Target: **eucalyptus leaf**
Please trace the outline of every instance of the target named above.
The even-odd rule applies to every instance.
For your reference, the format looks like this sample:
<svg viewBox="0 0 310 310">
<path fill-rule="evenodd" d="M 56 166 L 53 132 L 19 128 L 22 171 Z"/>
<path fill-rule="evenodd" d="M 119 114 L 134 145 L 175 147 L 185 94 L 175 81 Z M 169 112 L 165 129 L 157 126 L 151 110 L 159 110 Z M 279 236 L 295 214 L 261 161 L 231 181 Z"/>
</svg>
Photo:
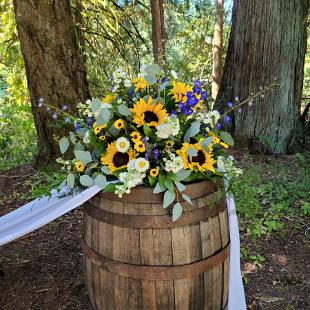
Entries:
<svg viewBox="0 0 310 310">
<path fill-rule="evenodd" d="M 164 187 L 161 187 L 161 186 L 158 181 L 153 191 L 154 194 L 160 193 L 165 191 L 166 189 L 165 185 Z"/>
<path fill-rule="evenodd" d="M 191 173 L 191 171 L 189 170 L 181 169 L 181 170 L 177 172 L 177 175 L 181 181 L 185 180 Z"/>
<path fill-rule="evenodd" d="M 157 97 L 156 100 L 155 98 L 153 102 L 156 103 L 160 103 L 164 105 L 165 103 L 165 102 L 164 98 L 160 97 Z"/>
<path fill-rule="evenodd" d="M 85 151 L 75 150 L 74 152 L 75 156 L 78 160 L 82 161 L 85 165 L 92 161 L 92 159 L 91 155 L 89 151 Z"/>
<path fill-rule="evenodd" d="M 107 124 L 109 121 L 111 116 L 111 112 L 105 107 L 104 106 L 101 110 L 99 115 L 96 120 L 96 125 L 99 126 L 104 125 L 102 124 Z"/>
<path fill-rule="evenodd" d="M 150 75 L 154 75 L 153 76 L 158 74 L 159 73 L 161 69 L 159 65 L 154 63 L 155 64 L 150 65 L 145 68 L 145 72 Z"/>
<path fill-rule="evenodd" d="M 59 144 L 60 150 L 63 155 L 67 150 L 68 149 L 70 144 L 69 140 L 65 137 L 64 136 L 61 140 L 60 138 Z"/>
<path fill-rule="evenodd" d="M 118 106 L 118 111 L 121 115 L 125 116 L 129 116 L 131 115 L 131 111 L 130 110 L 125 104 L 120 104 L 122 105 Z"/>
<path fill-rule="evenodd" d="M 193 122 L 187 131 L 184 136 L 184 141 L 186 142 L 190 142 L 190 138 L 193 137 L 198 134 L 200 130 L 201 123 L 200 121 L 196 121 L 194 122 Z"/>
<path fill-rule="evenodd" d="M 213 137 L 208 137 L 204 139 L 200 144 L 205 151 L 208 152 L 209 150 L 209 145 L 212 143 Z"/>
<path fill-rule="evenodd" d="M 155 76 L 147 74 L 144 78 L 148 83 L 149 85 L 153 85 L 156 84 L 157 80 Z"/>
<path fill-rule="evenodd" d="M 101 170 L 104 174 L 109 175 L 110 173 L 109 169 L 105 166 L 103 166 L 102 165 Z"/>
<path fill-rule="evenodd" d="M 198 154 L 196 150 L 197 149 L 195 149 L 191 147 L 189 149 L 188 147 L 187 154 L 191 157 L 197 156 Z"/>
<path fill-rule="evenodd" d="M 173 206 L 172 215 L 172 221 L 174 222 L 181 216 L 182 212 L 182 207 L 180 203 L 178 202 Z"/>
<path fill-rule="evenodd" d="M 74 146 L 76 143 L 76 137 L 74 133 L 72 132 L 69 133 L 70 140 Z"/>
<path fill-rule="evenodd" d="M 165 181 L 165 175 L 160 173 L 158 176 L 158 181 L 161 188 L 166 188 Z"/>
<path fill-rule="evenodd" d="M 174 193 L 174 189 L 173 182 L 171 179 L 167 178 L 165 178 L 165 182 L 164 180 L 165 185 L 170 192 L 173 193 Z"/>
<path fill-rule="evenodd" d="M 183 193 L 182 196 L 183 199 L 190 204 L 193 205 L 191 198 L 187 195 Z"/>
<path fill-rule="evenodd" d="M 185 185 L 177 181 L 174 181 L 175 184 L 177 188 L 180 192 L 184 191 L 186 189 Z"/>
<path fill-rule="evenodd" d="M 175 193 L 172 193 L 168 190 L 167 190 L 164 195 L 163 206 L 163 208 L 167 208 L 175 199 L 175 195 L 176 197 Z"/>
<path fill-rule="evenodd" d="M 95 184 L 100 187 L 103 188 L 106 186 L 107 182 L 106 177 L 102 174 L 98 174 L 95 179 Z"/>
<path fill-rule="evenodd" d="M 95 113 L 100 109 L 102 105 L 100 99 L 96 98 L 94 98 L 91 103 L 91 109 L 93 113 Z"/>
<path fill-rule="evenodd" d="M 87 175 L 84 175 L 80 176 L 80 183 L 84 186 L 89 187 L 93 185 L 94 183 L 93 179 L 89 176 Z"/>
<path fill-rule="evenodd" d="M 71 173 L 67 175 L 67 179 L 66 179 L 68 187 L 71 189 L 74 187 L 75 181 L 75 175 Z"/>
<path fill-rule="evenodd" d="M 85 147 L 82 143 L 79 142 L 75 145 L 74 150 L 77 150 L 82 151 L 86 148 Z"/>
<path fill-rule="evenodd" d="M 226 132 L 222 132 L 224 131 L 220 132 L 220 136 L 223 141 L 227 144 L 231 146 L 235 145 L 234 144 L 234 141 L 230 133 Z"/>
</svg>

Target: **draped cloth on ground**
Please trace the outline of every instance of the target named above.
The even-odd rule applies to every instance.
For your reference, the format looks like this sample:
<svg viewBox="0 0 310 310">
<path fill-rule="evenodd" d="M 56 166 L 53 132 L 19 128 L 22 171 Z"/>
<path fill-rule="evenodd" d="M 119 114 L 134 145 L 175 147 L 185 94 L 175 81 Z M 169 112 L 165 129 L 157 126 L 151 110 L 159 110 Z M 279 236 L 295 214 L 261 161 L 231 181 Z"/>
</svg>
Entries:
<svg viewBox="0 0 310 310">
<path fill-rule="evenodd" d="M 76 194 L 63 197 L 59 197 L 55 195 L 34 200 L 27 204 L 1 217 L 0 218 L 0 246 L 19 238 L 43 226 L 74 209 L 82 204 L 98 193 L 102 189 L 96 186 L 93 186 L 85 190 Z M 227 202 L 229 218 L 229 226 L 231 246 L 230 251 L 229 291 L 228 310 L 246 310 L 245 297 L 241 274 L 240 263 L 240 241 L 237 216 L 235 209 L 235 205 L 233 197 L 227 195 Z"/>
</svg>

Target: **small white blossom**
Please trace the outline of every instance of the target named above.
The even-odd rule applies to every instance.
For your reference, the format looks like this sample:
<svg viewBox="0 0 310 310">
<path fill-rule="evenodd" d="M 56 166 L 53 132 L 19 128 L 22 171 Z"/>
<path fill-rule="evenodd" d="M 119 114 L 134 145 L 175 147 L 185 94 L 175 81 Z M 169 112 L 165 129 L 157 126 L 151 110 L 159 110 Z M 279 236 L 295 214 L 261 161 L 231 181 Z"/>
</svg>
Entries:
<svg viewBox="0 0 310 310">
<path fill-rule="evenodd" d="M 130 193 L 130 189 L 136 186 L 140 183 L 142 183 L 144 177 L 146 176 L 145 173 L 141 173 L 135 170 L 129 170 L 128 172 L 124 172 L 120 174 L 119 179 L 123 184 L 120 184 L 116 185 L 116 189 L 115 193 L 121 198 L 125 193 L 129 194 Z"/>
<path fill-rule="evenodd" d="M 177 156 L 173 153 L 169 153 L 169 158 L 163 158 L 163 160 L 165 163 L 164 169 L 168 172 L 171 172 L 176 173 L 185 167 L 181 158 L 182 157 Z"/>
<path fill-rule="evenodd" d="M 218 156 L 217 163 L 217 170 L 221 172 L 224 172 L 227 176 L 228 180 L 232 178 L 232 177 L 236 177 L 240 176 L 243 172 L 243 170 L 239 168 L 236 167 L 234 163 L 234 159 L 231 155 L 227 158 L 226 158 L 222 156 Z"/>
<path fill-rule="evenodd" d="M 179 119 L 175 116 L 173 115 L 167 117 L 164 123 L 161 124 L 156 127 L 157 131 L 156 134 L 159 138 L 163 139 L 167 139 L 170 135 L 175 136 L 179 133 L 180 129 Z"/>
<path fill-rule="evenodd" d="M 178 75 L 174 70 L 170 70 L 172 71 L 170 72 L 173 78 L 176 80 L 178 79 Z"/>
<path fill-rule="evenodd" d="M 139 172 L 144 172 L 149 169 L 149 161 L 145 160 L 147 159 L 141 158 L 137 158 L 135 161 L 135 169 Z"/>
<path fill-rule="evenodd" d="M 116 140 L 116 147 L 119 152 L 123 153 L 127 152 L 130 146 L 130 143 L 128 139 L 124 137 L 121 137 Z"/>
<path fill-rule="evenodd" d="M 206 125 L 210 127 L 210 128 L 214 128 L 217 123 L 218 122 L 220 118 L 220 114 L 217 110 L 213 110 L 206 113 L 198 113 L 198 116 L 197 114 L 196 119 L 202 122 Z"/>
</svg>

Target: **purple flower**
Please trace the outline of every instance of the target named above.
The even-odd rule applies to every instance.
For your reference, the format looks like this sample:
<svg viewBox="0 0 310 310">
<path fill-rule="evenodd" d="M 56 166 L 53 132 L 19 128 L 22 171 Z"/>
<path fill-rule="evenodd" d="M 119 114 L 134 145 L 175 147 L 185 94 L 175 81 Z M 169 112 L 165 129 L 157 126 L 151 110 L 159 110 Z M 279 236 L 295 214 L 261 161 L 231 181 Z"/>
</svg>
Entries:
<svg viewBox="0 0 310 310">
<path fill-rule="evenodd" d="M 169 113 L 170 117 L 172 115 L 177 115 L 177 114 L 176 110 L 171 110 L 170 115 Z"/>
<path fill-rule="evenodd" d="M 231 120 L 231 118 L 227 115 L 223 117 L 225 118 L 223 120 L 225 124 L 229 124 Z"/>
<path fill-rule="evenodd" d="M 208 92 L 204 91 L 202 92 L 201 93 L 200 100 L 204 100 L 204 102 L 207 98 L 208 94 Z"/>
<path fill-rule="evenodd" d="M 201 90 L 201 88 L 196 86 L 194 86 L 193 89 L 193 93 L 198 94 L 200 94 Z"/>
<path fill-rule="evenodd" d="M 235 98 L 235 101 L 239 101 L 239 97 L 237 95 Z"/>
<path fill-rule="evenodd" d="M 180 112 L 183 114 L 187 116 L 192 114 L 193 112 L 193 110 L 182 103 L 179 103 L 178 106 L 180 108 Z"/>
<path fill-rule="evenodd" d="M 227 107 L 232 108 L 233 104 L 230 100 L 229 102 L 226 103 Z"/>
<path fill-rule="evenodd" d="M 156 149 L 155 148 L 152 152 L 152 154 L 155 160 L 158 160 L 159 156 L 159 151 Z"/>
<path fill-rule="evenodd" d="M 41 97 L 42 98 L 39 98 L 38 102 L 41 103 L 45 102 L 43 101 L 45 100 Z"/>
<path fill-rule="evenodd" d="M 219 123 L 216 124 L 216 129 L 220 130 L 222 127 L 223 126 Z"/>
<path fill-rule="evenodd" d="M 145 159 L 148 160 L 149 160 L 149 155 L 147 151 L 145 153 Z"/>
<path fill-rule="evenodd" d="M 63 105 L 62 108 L 62 110 L 67 110 L 67 105 Z"/>
<path fill-rule="evenodd" d="M 193 98 L 188 98 L 186 102 L 186 105 L 190 107 L 194 107 L 198 104 L 199 100 L 195 97 L 191 97 Z"/>
<path fill-rule="evenodd" d="M 74 125 L 75 131 L 77 132 L 81 129 L 81 125 L 79 123 L 75 122 Z"/>
<path fill-rule="evenodd" d="M 68 124 L 70 123 L 70 118 L 68 116 L 64 118 L 64 122 Z"/>
<path fill-rule="evenodd" d="M 52 118 L 56 120 L 57 118 L 57 113 L 54 113 L 52 116 Z"/>
<path fill-rule="evenodd" d="M 194 86 L 199 87 L 199 88 L 202 87 L 203 83 L 201 81 L 197 80 L 194 81 Z"/>
<path fill-rule="evenodd" d="M 242 112 L 242 108 L 239 108 L 238 111 L 240 114 Z"/>
<path fill-rule="evenodd" d="M 87 125 L 90 126 L 92 126 L 93 125 L 95 120 L 94 119 L 93 117 L 88 117 L 87 121 Z"/>
</svg>

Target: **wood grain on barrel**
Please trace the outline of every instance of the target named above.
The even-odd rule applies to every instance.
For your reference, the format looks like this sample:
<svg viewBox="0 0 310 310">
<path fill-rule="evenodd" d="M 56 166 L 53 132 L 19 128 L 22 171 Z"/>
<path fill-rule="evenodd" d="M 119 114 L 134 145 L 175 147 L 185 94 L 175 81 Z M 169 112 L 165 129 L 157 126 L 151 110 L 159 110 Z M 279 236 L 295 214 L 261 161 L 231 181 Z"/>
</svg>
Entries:
<svg viewBox="0 0 310 310">
<path fill-rule="evenodd" d="M 228 218 L 226 210 L 213 217 L 204 219 L 197 223 L 177 227 L 155 228 L 132 228 L 108 224 L 108 220 L 101 222 L 85 213 L 85 220 L 84 239 L 87 245 L 99 254 L 118 262 L 140 266 L 178 266 L 192 264 L 213 256 L 229 244 Z M 210 269 L 196 276 L 181 279 L 161 280 L 148 280 L 146 271 L 145 279 L 137 279 L 121 276 L 91 262 L 90 258 L 85 256 L 86 279 L 90 301 L 94 308 L 101 310 L 135 309 L 154 310 L 191 309 L 195 310 L 206 309 L 221 309 L 227 304 L 229 257 Z M 101 193 L 91 199 L 90 203 L 103 210 L 114 213 L 143 216 L 148 215 L 154 216 L 171 214 L 171 208 L 163 209 L 161 204 L 124 202 L 111 199 L 111 194 L 107 200 Z M 189 212 L 207 206 L 214 207 L 214 201 L 219 199 L 222 191 L 215 187 L 215 192 L 193 200 L 193 206 L 184 203 L 183 212 Z M 209 191 L 211 186 L 207 186 Z"/>
</svg>

